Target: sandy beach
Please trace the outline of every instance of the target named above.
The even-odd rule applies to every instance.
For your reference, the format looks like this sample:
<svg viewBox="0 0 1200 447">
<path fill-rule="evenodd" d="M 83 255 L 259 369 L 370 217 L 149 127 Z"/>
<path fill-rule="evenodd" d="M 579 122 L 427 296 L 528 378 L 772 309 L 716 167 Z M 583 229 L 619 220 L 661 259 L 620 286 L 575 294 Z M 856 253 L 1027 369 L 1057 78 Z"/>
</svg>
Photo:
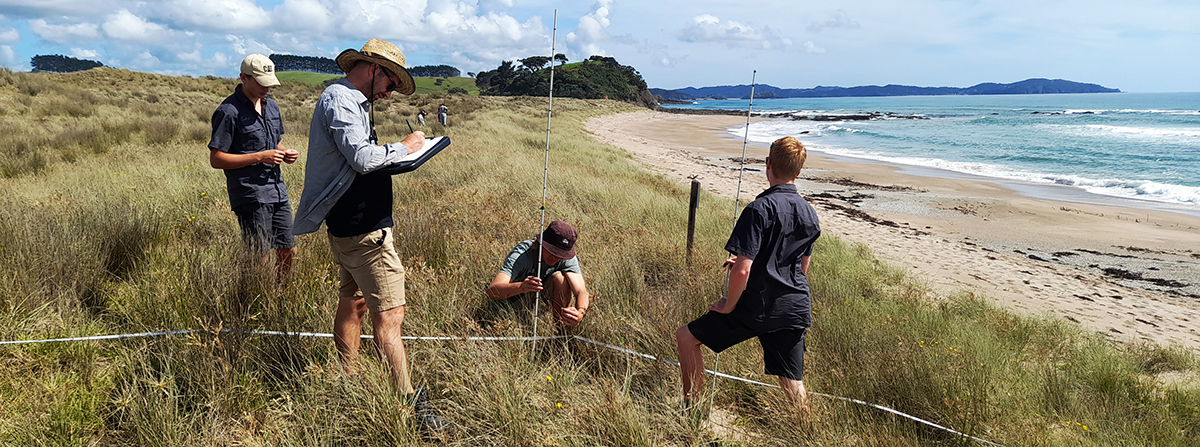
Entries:
<svg viewBox="0 0 1200 447">
<path fill-rule="evenodd" d="M 797 184 L 801 193 L 818 209 L 823 231 L 849 242 L 865 244 L 882 260 L 910 269 L 941 296 L 971 290 L 1023 315 L 1057 315 L 1119 342 L 1142 340 L 1200 350 L 1200 216 L 1103 204 L 1103 199 L 1080 202 L 1042 199 L 1037 186 L 1004 184 L 982 178 L 826 156 L 812 151 Z M 592 118 L 585 127 L 598 140 L 627 150 L 648 169 L 686 184 L 696 178 L 706 191 L 732 198 L 736 194 L 742 141 L 727 134 L 724 129 L 746 123 L 745 116 L 687 115 L 643 111 Z M 749 146 L 741 199 L 750 200 L 766 186 L 762 163 L 767 147 Z M 1055 197 L 1068 197 L 1075 192 L 1063 190 Z"/>
</svg>

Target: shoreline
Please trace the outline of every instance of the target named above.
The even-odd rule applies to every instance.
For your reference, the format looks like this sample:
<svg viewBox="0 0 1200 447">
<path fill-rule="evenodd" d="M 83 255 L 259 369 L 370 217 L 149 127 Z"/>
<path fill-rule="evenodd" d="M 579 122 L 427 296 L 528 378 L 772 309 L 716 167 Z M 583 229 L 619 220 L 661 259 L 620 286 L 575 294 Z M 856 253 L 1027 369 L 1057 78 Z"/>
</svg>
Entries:
<svg viewBox="0 0 1200 447">
<path fill-rule="evenodd" d="M 1082 203 L 1030 195 L 1002 182 L 960 174 L 939 176 L 937 172 L 915 172 L 913 167 L 829 155 L 813 151 L 797 183 L 800 192 L 818 209 L 823 231 L 853 243 L 866 244 L 879 258 L 910 270 L 933 287 L 935 294 L 945 295 L 965 290 L 981 293 L 999 305 L 1029 315 L 1052 314 L 1078 323 L 1117 341 L 1150 340 L 1164 345 L 1177 344 L 1199 351 L 1200 287 L 1200 253 L 1188 247 L 1200 247 L 1200 216 L 1160 210 L 1121 207 L 1108 203 Z M 745 123 L 745 116 L 677 114 L 641 111 L 593 118 L 584 123 L 586 130 L 599 140 L 627 150 L 649 170 L 686 184 L 695 177 L 708 192 L 734 198 L 742 143 L 724 130 Z M 741 194 L 751 198 L 767 186 L 761 169 L 766 146 L 747 145 L 747 163 Z"/>
</svg>

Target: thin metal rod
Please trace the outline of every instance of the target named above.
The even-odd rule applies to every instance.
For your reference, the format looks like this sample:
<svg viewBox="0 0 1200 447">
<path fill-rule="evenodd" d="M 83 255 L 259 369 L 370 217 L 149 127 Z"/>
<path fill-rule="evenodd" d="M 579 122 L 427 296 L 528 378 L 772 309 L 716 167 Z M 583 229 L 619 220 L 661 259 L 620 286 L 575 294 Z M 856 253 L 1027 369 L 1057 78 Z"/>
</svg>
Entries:
<svg viewBox="0 0 1200 447">
<path fill-rule="evenodd" d="M 742 187 L 742 180 L 744 172 L 749 129 L 756 83 L 756 70 L 754 70 L 752 76 L 752 81 L 750 99 L 747 114 L 747 122 L 744 136 L 737 191 L 735 194 L 735 206 L 733 212 L 734 229 L 736 228 L 737 220 L 737 213 L 740 207 L 740 195 Z M 712 391 L 709 402 L 709 413 L 711 414 L 712 407 L 715 397 L 716 383 L 720 376 L 715 376 L 713 380 Z M 731 269 L 727 273 L 723 295 L 723 299 L 727 300 L 731 273 Z M 715 372 L 719 371 L 719 365 L 720 353 L 716 353 L 713 371 Z"/>
<path fill-rule="evenodd" d="M 554 15 L 551 50 L 550 55 L 550 82 L 547 120 L 546 143 L 544 155 L 543 185 L 541 207 L 541 220 L 538 230 L 538 247 L 537 278 L 542 279 L 542 268 L 543 236 L 545 225 L 548 182 L 548 170 L 550 143 L 553 100 L 554 58 L 556 47 L 557 15 L 557 9 L 554 9 Z M 535 306 L 532 317 L 533 321 L 533 336 L 536 337 L 538 332 L 538 318 L 540 307 L 540 301 L 542 297 L 542 291 L 538 291 L 535 297 Z M 531 343 L 535 352 L 536 340 Z M 542 284 L 544 291 L 547 284 Z"/>
</svg>

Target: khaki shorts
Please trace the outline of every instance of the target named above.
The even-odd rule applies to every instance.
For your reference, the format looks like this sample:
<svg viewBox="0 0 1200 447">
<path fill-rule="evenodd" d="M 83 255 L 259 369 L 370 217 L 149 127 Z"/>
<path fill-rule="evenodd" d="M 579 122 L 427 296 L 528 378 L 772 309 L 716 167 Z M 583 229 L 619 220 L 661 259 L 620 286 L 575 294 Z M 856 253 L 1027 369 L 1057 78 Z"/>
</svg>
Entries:
<svg viewBox="0 0 1200 447">
<path fill-rule="evenodd" d="M 329 236 L 330 245 L 335 261 L 340 267 L 340 280 L 339 297 L 350 297 L 361 291 L 369 309 L 375 313 L 406 305 L 404 286 L 405 271 L 394 248 L 391 228 L 385 228 L 364 234 L 344 238 Z"/>
</svg>

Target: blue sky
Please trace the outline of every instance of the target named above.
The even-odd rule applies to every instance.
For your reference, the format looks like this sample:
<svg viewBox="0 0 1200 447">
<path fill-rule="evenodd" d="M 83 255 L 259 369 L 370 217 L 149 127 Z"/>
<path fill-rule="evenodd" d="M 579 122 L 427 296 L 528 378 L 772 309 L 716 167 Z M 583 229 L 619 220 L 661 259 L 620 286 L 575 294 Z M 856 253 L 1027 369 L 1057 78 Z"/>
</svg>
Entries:
<svg viewBox="0 0 1200 447">
<path fill-rule="evenodd" d="M 100 61 L 114 67 L 168 74 L 235 76 L 239 61 L 249 53 L 283 53 L 332 57 L 346 48 L 357 48 L 373 36 L 399 44 L 411 65 L 448 64 L 468 73 L 493 69 L 502 61 L 550 53 L 554 8 L 558 9 L 557 50 L 575 62 L 597 53 L 637 68 L 651 87 L 674 88 L 750 83 L 752 70 L 758 70 L 758 82 L 788 88 L 894 84 L 965 87 L 982 82 L 1013 82 L 1037 76 L 1095 83 L 1132 92 L 1200 91 L 1200 2 L 1175 0 L 1107 1 L 1063 0 L 875 0 L 853 1 L 757 0 L 601 0 L 594 2 L 556 2 L 544 0 L 270 0 L 0 0 L 0 65 L 27 71 L 32 55 L 60 54 Z"/>
</svg>

